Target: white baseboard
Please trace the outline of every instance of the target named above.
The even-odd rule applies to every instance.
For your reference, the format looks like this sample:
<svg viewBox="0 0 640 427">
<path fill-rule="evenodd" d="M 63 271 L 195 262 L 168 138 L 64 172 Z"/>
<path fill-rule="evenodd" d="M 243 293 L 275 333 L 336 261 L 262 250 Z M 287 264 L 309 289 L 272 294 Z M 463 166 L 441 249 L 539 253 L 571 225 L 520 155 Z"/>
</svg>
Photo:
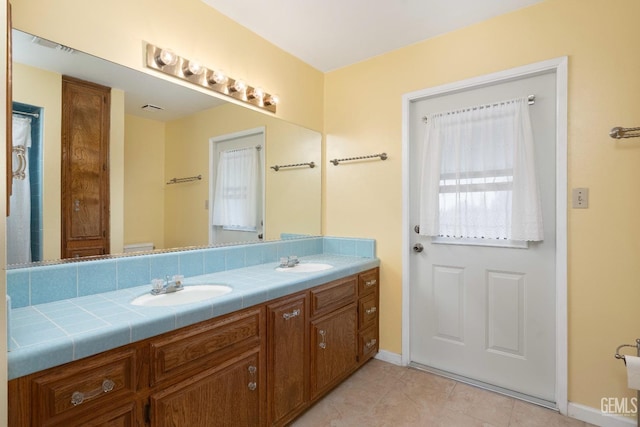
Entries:
<svg viewBox="0 0 640 427">
<path fill-rule="evenodd" d="M 400 354 L 394 353 L 384 350 L 379 350 L 379 351 L 375 357 L 375 359 L 381 360 L 390 363 L 395 364 L 393 365 L 403 366 L 402 360 L 402 356 Z"/>
<path fill-rule="evenodd" d="M 598 409 L 570 402 L 568 404 L 568 416 L 595 425 L 603 427 L 629 427 L 638 425 L 636 419 L 619 415 L 612 415 L 604 414 Z"/>
</svg>

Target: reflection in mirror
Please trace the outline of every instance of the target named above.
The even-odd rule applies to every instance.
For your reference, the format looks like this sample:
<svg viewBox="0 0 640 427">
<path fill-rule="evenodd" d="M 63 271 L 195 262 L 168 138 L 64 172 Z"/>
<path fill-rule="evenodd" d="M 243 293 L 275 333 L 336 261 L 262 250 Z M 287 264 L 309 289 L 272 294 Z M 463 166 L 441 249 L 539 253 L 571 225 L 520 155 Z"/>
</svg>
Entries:
<svg viewBox="0 0 640 427">
<path fill-rule="evenodd" d="M 314 235 L 320 234 L 321 167 L 304 167 L 275 171 L 270 165 L 310 162 L 321 165 L 321 134 L 251 109 L 227 102 L 209 94 L 148 74 L 127 68 L 21 32 L 13 30 L 13 87 L 14 109 L 38 114 L 31 117 L 31 142 L 29 167 L 31 187 L 31 216 L 27 223 L 32 229 L 31 257 L 33 261 L 60 259 L 62 210 L 61 203 L 61 78 L 65 75 L 111 87 L 111 98 L 109 159 L 110 209 L 110 238 L 111 254 L 155 248 L 159 250 L 216 244 L 210 222 L 214 196 L 215 167 L 212 150 L 215 140 L 237 133 L 259 128 L 264 129 L 263 174 L 264 199 L 262 227 L 262 238 L 266 240 L 278 239 L 284 233 Z M 171 184 L 170 180 L 198 176 L 202 178 Z M 23 263 L 24 259 L 15 259 L 15 263 Z"/>
</svg>

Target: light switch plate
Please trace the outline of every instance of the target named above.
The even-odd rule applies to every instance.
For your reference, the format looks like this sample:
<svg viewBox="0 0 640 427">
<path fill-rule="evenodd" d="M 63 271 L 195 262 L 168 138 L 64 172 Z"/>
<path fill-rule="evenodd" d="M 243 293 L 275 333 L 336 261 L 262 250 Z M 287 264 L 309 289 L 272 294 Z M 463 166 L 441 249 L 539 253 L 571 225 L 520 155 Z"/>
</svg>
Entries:
<svg viewBox="0 0 640 427">
<path fill-rule="evenodd" d="M 572 191 L 572 207 L 579 209 L 584 209 L 588 208 L 589 204 L 589 188 L 574 188 Z"/>
</svg>

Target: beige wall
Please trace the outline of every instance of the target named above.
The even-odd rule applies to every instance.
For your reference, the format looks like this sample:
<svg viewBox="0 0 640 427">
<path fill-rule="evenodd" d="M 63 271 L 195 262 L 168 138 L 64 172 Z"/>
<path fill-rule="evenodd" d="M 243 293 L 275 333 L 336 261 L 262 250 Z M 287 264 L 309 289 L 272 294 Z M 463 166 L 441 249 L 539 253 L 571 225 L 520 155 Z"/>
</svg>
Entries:
<svg viewBox="0 0 640 427">
<path fill-rule="evenodd" d="M 124 244 L 131 244 L 151 242 L 158 248 L 164 248 L 164 204 L 165 178 L 164 173 L 165 151 L 165 123 L 148 119 L 127 115 L 125 119 L 124 176 Z"/>
<path fill-rule="evenodd" d="M 276 239 L 282 232 L 316 234 L 321 234 L 321 137 L 319 133 L 251 110 L 228 104 L 181 119 L 167 123 L 166 156 L 165 174 L 166 178 L 202 175 L 203 180 L 190 183 L 166 186 L 165 195 L 165 227 L 166 247 L 204 245 L 208 243 L 208 224 L 209 212 L 205 207 L 205 201 L 209 200 L 209 138 L 261 127 L 265 128 L 266 161 L 265 188 L 267 196 L 265 206 L 265 239 Z M 314 161 L 319 167 L 285 170 L 275 173 L 269 166 L 306 162 Z"/>
<path fill-rule="evenodd" d="M 402 214 L 401 149 L 401 96 L 406 93 L 564 55 L 569 55 L 569 161 L 568 165 L 569 187 L 590 187 L 590 209 L 568 211 L 569 383 L 569 400 L 599 409 L 601 397 L 634 396 L 627 388 L 624 366 L 613 358 L 616 345 L 640 338 L 640 285 L 640 245 L 640 196 L 640 144 L 634 140 L 616 142 L 607 135 L 612 126 L 638 126 L 640 121 L 640 56 L 632 53 L 640 38 L 640 27 L 636 21 L 640 13 L 640 3 L 636 0 L 549 0 L 540 4 L 362 62 L 327 74 L 325 82 L 326 158 L 374 153 L 386 151 L 390 160 L 327 170 L 325 192 L 325 234 L 375 238 L 381 263 L 381 348 L 397 353 L 401 352 Z"/>
</svg>

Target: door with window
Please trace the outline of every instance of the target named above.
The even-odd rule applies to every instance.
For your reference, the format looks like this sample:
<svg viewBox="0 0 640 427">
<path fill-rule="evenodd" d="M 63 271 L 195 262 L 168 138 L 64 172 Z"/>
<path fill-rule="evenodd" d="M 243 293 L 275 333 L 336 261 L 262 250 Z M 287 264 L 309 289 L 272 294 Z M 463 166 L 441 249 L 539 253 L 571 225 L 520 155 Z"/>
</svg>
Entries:
<svg viewBox="0 0 640 427">
<path fill-rule="evenodd" d="M 411 104 L 410 147 L 410 226 L 434 226 L 436 231 L 411 230 L 410 285 L 410 357 L 411 363 L 475 382 L 526 395 L 551 404 L 555 403 L 555 235 L 555 90 L 555 73 L 547 73 L 423 99 Z M 457 113 L 461 111 L 496 106 L 507 100 L 526 97 L 535 94 L 535 105 L 527 105 L 533 137 L 534 175 L 537 179 L 539 211 L 526 203 L 517 209 L 513 200 L 521 197 L 519 172 L 504 159 L 518 157 L 518 149 L 497 145 L 468 143 L 475 136 L 464 134 L 464 128 L 460 128 L 462 143 L 450 154 L 451 147 L 442 145 L 433 155 L 439 156 L 441 169 L 436 173 L 435 197 L 439 205 L 435 211 L 425 213 L 423 175 L 434 171 L 424 153 L 426 125 L 423 118 L 439 112 Z M 541 219 L 542 229 L 538 237 L 527 235 L 530 223 L 525 221 L 525 237 L 510 238 L 516 221 L 521 217 Z M 460 170 L 448 164 L 450 157 L 471 166 Z M 471 118 L 477 125 L 485 119 L 480 116 Z M 486 133 L 482 138 L 496 139 Z"/>
<path fill-rule="evenodd" d="M 210 142 L 210 197 L 209 244 L 262 240 L 264 235 L 264 192 L 265 132 L 263 127 L 212 138 Z"/>
</svg>

